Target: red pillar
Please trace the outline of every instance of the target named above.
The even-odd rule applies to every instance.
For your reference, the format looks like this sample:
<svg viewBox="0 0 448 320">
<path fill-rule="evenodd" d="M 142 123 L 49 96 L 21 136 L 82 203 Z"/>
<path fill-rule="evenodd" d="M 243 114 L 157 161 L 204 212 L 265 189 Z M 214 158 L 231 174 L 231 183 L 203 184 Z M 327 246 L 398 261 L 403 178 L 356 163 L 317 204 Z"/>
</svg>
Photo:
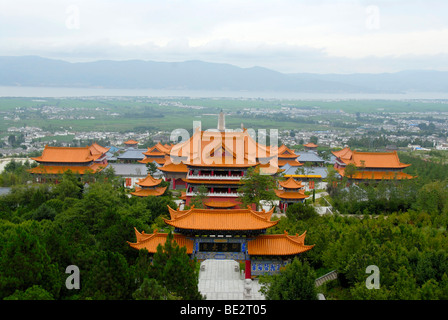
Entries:
<svg viewBox="0 0 448 320">
<path fill-rule="evenodd" d="M 245 263 L 245 279 L 251 279 L 251 260 L 246 260 Z"/>
<path fill-rule="evenodd" d="M 174 181 L 177 179 L 174 178 L 172 179 L 173 183 L 172 189 L 175 190 L 176 186 L 176 182 Z"/>
</svg>

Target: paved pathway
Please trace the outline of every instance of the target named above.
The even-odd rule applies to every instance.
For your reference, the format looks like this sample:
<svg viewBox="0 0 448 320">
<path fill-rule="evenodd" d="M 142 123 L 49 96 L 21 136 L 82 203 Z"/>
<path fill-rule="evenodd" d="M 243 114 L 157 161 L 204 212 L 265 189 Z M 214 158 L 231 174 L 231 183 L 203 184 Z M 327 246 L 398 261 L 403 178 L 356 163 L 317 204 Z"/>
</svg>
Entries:
<svg viewBox="0 0 448 320">
<path fill-rule="evenodd" d="M 198 288 L 201 294 L 206 295 L 206 300 L 264 300 L 263 294 L 259 293 L 260 286 L 257 280 L 252 280 L 250 294 L 244 294 L 245 288 L 245 283 L 244 276 L 240 276 L 239 263 L 233 260 L 205 260 L 201 265 L 201 270 L 199 276 L 199 281 Z"/>
</svg>

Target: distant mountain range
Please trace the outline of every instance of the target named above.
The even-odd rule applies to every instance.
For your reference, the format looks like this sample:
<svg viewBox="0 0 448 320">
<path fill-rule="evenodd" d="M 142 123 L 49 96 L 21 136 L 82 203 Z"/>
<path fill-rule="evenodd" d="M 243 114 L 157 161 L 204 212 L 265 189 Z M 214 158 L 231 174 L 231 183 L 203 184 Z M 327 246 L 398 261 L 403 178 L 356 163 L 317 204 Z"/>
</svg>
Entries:
<svg viewBox="0 0 448 320">
<path fill-rule="evenodd" d="M 287 74 L 260 67 L 242 68 L 233 65 L 198 61 L 172 62 L 159 62 L 138 60 L 116 61 L 102 61 L 75 63 L 33 56 L 5 57 L 0 57 L 0 86 L 84 87 L 88 88 L 145 89 L 143 88 L 161 89 L 208 90 L 296 92 L 335 93 L 384 93 L 417 92 L 448 92 L 448 72 L 438 71 L 405 71 L 393 73 L 369 74 L 315 74 L 305 73 Z"/>
</svg>

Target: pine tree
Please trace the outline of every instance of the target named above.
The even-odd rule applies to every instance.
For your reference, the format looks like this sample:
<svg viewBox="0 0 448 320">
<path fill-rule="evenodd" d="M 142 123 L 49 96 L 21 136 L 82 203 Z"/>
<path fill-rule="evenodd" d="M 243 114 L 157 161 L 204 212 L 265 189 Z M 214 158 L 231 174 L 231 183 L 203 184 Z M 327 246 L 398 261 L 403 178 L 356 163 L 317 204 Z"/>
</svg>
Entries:
<svg viewBox="0 0 448 320">
<path fill-rule="evenodd" d="M 156 252 L 153 257 L 153 264 L 151 270 L 151 276 L 155 279 L 171 293 L 185 300 L 201 300 L 202 297 L 198 290 L 198 271 L 195 260 L 191 260 L 187 254 L 185 247 L 180 247 L 173 239 L 172 233 L 170 232 L 164 245 L 164 246 L 159 245 Z"/>
</svg>

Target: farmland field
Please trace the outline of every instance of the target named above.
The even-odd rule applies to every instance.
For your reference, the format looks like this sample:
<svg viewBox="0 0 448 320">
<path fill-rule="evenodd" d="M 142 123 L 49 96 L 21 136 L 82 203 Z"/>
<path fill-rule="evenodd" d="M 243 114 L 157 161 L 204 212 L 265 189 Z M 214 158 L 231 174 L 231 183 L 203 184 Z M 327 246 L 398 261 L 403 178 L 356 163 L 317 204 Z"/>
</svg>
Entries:
<svg viewBox="0 0 448 320">
<path fill-rule="evenodd" d="M 201 121 L 203 128 L 216 128 L 217 115 L 222 109 L 226 114 L 226 123 L 229 128 L 240 128 L 241 123 L 250 128 L 270 128 L 312 130 L 327 130 L 329 125 L 320 124 L 319 120 L 334 121 L 333 128 L 339 122 L 350 122 L 354 113 L 417 112 L 446 111 L 448 106 L 444 100 L 411 100 L 407 101 L 385 100 L 338 100 L 330 101 L 308 100 L 295 100 L 212 98 L 160 98 L 138 97 L 88 97 L 84 98 L 0 98 L 0 114 L 1 118 L 0 131 L 4 132 L 10 127 L 34 126 L 51 131 L 63 130 L 86 131 L 99 131 L 172 130 L 178 128 L 192 128 L 193 121 Z"/>
</svg>

